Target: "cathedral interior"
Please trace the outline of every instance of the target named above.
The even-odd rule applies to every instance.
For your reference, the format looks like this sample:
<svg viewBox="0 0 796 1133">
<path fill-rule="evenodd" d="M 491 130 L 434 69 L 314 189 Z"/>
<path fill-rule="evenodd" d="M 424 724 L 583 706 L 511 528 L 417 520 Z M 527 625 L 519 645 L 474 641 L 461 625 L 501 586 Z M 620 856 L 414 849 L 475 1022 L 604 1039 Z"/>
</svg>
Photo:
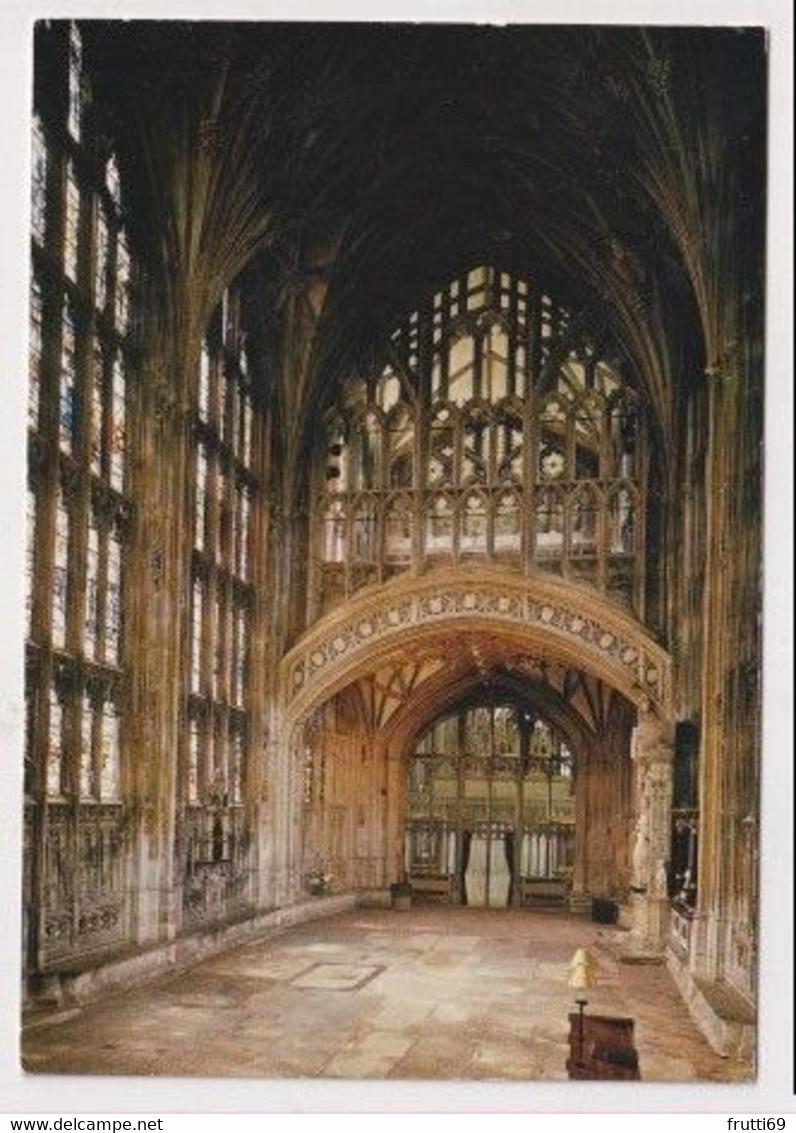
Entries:
<svg viewBox="0 0 796 1133">
<path fill-rule="evenodd" d="M 754 1076 L 757 991 L 766 66 L 764 35 L 757 29 L 51 21 L 36 25 L 32 126 L 25 682 L 23 973 L 27 1069 L 119 1070 L 81 1042 L 46 1045 L 65 1006 L 113 1014 L 115 998 L 207 965 L 208 988 L 255 980 L 254 945 L 295 940 L 294 953 L 271 954 L 268 980 L 334 992 L 336 978 L 371 1005 L 399 933 L 449 942 L 438 968 L 400 986 L 408 1028 L 416 994 L 433 998 L 455 944 L 469 953 L 447 991 L 519 973 L 528 937 L 539 985 L 561 983 L 560 1029 L 567 1040 L 567 958 L 583 938 L 601 950 L 603 975 L 632 981 L 639 1028 L 656 999 L 692 1027 L 705 1077 Z M 475 1075 L 454 1049 L 445 1065 L 384 1041 L 377 1057 L 338 1063 L 339 1074 Z M 514 1060 L 481 1060 L 482 1073 L 555 1076 L 553 1062 L 522 1062 L 520 1015 L 516 1016 Z M 335 1051 L 301 1066 L 310 1074 L 334 1073 Z M 295 1062 L 260 1070 L 251 1051 L 240 1062 L 247 1072 L 291 1073 Z M 155 1073 L 152 1051 L 121 1070 Z M 331 956 L 315 983 L 299 969 Z M 216 1066 L 242 1074 L 228 1050 Z"/>
</svg>

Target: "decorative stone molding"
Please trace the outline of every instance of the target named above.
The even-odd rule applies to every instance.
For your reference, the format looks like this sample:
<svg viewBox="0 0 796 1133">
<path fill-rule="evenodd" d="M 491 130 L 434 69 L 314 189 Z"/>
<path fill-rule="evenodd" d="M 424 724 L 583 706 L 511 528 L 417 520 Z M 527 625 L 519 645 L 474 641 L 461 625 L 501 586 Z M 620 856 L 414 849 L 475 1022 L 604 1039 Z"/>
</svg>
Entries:
<svg viewBox="0 0 796 1133">
<path fill-rule="evenodd" d="M 671 685 L 671 660 L 634 618 L 599 594 L 584 587 L 548 577 L 513 575 L 489 567 L 461 567 L 434 572 L 420 578 L 404 576 L 384 585 L 368 589 L 322 619 L 285 656 L 280 667 L 281 696 L 287 719 L 292 724 L 347 684 L 383 664 L 389 656 L 410 653 L 416 641 L 463 630 L 527 644 L 529 651 L 543 650 L 600 677 L 638 706 L 654 708 L 664 718 L 668 715 Z"/>
</svg>

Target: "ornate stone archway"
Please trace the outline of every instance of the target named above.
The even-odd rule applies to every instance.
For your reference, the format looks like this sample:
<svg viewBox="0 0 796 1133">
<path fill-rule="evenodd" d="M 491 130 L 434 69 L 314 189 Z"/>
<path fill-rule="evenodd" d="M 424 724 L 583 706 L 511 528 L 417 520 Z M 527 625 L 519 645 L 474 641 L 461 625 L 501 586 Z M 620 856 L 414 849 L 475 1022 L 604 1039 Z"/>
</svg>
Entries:
<svg viewBox="0 0 796 1133">
<path fill-rule="evenodd" d="M 403 577 L 378 588 L 369 588 L 319 621 L 288 652 L 280 665 L 280 694 L 282 722 L 288 732 L 315 707 L 361 676 L 386 662 L 392 655 L 409 654 L 415 645 L 462 631 L 480 632 L 568 662 L 601 678 L 639 707 L 650 708 L 663 720 L 669 717 L 671 692 L 671 659 L 636 619 L 592 590 L 569 582 L 541 576 L 511 575 L 491 567 L 461 567 L 417 577 Z"/>
<path fill-rule="evenodd" d="M 635 836 L 634 919 L 639 933 L 649 942 L 655 919 L 648 910 L 651 898 L 661 901 L 654 877 L 669 821 L 668 799 L 672 764 L 664 759 L 668 789 L 656 792 L 655 806 L 646 797 L 646 765 L 653 750 L 657 758 L 664 751 L 657 739 L 666 734 L 671 716 L 671 659 L 640 623 L 622 609 L 590 589 L 554 578 L 508 574 L 495 568 L 470 566 L 435 571 L 420 577 L 405 577 L 366 590 L 315 624 L 285 656 L 281 662 L 276 727 L 285 767 L 297 766 L 302 725 L 314 712 L 344 689 L 390 667 L 415 667 L 422 676 L 415 695 L 427 684 L 428 658 L 433 658 L 430 684 L 445 678 L 439 667 L 448 656 L 453 666 L 453 640 L 469 639 L 477 649 L 488 640 L 492 659 L 502 651 L 509 655 L 543 656 L 596 677 L 636 706 L 643 724 L 633 746 L 638 770 L 635 814 L 644 813 L 646 825 Z M 285 827 L 296 838 L 297 825 L 289 816 L 295 804 L 295 788 L 282 797 Z M 390 744 L 390 726 L 376 720 L 380 749 Z M 397 821 L 391 805 L 382 817 L 388 827 Z"/>
</svg>

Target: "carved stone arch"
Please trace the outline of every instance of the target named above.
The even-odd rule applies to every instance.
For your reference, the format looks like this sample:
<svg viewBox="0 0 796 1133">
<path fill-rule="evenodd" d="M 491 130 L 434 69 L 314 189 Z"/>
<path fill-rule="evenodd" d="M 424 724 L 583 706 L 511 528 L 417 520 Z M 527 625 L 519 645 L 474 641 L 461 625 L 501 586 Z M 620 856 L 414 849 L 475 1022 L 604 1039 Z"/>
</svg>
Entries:
<svg viewBox="0 0 796 1133">
<path fill-rule="evenodd" d="M 482 687 L 480 674 L 474 670 L 450 673 L 443 667 L 430 678 L 414 689 L 385 725 L 382 733 L 389 748 L 401 747 L 405 751 L 429 727 L 444 716 L 455 711 Z M 512 678 L 505 674 L 489 685 L 491 689 L 501 695 L 532 710 L 560 732 L 574 751 L 583 750 L 592 734 L 586 722 L 555 690 L 541 683 L 518 677 Z"/>
<path fill-rule="evenodd" d="M 397 657 L 466 630 L 491 635 L 495 640 L 560 660 L 596 675 L 636 705 L 648 705 L 666 719 L 670 713 L 671 687 L 671 659 L 637 620 L 610 601 L 584 587 L 549 577 L 513 575 L 487 567 L 460 567 L 430 572 L 422 578 L 402 576 L 377 589 L 363 592 L 348 605 L 325 616 L 301 638 L 280 663 L 279 683 L 282 712 L 288 729 L 318 705 L 347 685 Z"/>
</svg>

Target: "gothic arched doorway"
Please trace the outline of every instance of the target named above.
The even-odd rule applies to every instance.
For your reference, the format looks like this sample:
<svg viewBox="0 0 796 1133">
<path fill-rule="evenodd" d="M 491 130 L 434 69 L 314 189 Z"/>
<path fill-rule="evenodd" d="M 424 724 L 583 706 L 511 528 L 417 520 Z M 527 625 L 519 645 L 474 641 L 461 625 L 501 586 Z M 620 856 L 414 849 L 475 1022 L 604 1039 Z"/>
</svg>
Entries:
<svg viewBox="0 0 796 1133">
<path fill-rule="evenodd" d="M 570 890 L 575 852 L 574 760 L 562 735 L 525 707 L 505 699 L 478 698 L 433 722 L 414 745 L 406 765 L 405 867 L 417 893 L 433 893 L 457 903 L 486 908 L 526 904 L 535 897 L 564 900 Z"/>
</svg>

